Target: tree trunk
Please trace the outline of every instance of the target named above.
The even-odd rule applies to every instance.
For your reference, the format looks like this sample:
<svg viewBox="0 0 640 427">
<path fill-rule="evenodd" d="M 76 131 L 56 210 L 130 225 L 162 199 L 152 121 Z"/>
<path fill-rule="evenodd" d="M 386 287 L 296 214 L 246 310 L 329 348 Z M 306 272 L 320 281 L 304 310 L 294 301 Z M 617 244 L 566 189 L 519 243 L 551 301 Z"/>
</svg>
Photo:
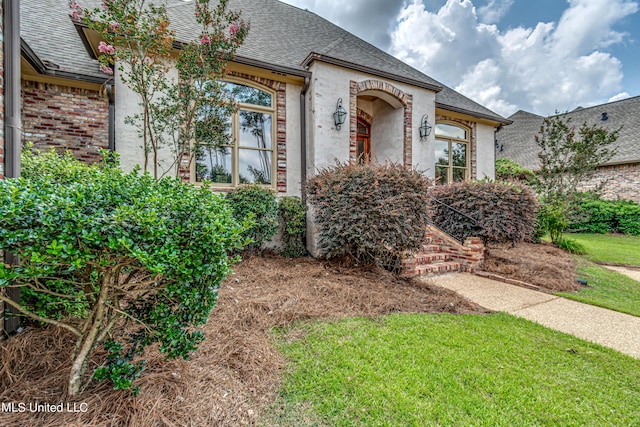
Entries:
<svg viewBox="0 0 640 427">
<path fill-rule="evenodd" d="M 87 364 L 96 345 L 98 344 L 97 339 L 103 326 L 105 311 L 105 307 L 111 280 L 111 272 L 107 272 L 103 279 L 99 296 L 96 302 L 94 313 L 92 315 L 92 325 L 88 332 L 79 338 L 79 350 L 74 358 L 70 374 L 68 396 L 75 396 L 79 394 L 82 388 L 84 375 L 86 371 Z"/>
</svg>

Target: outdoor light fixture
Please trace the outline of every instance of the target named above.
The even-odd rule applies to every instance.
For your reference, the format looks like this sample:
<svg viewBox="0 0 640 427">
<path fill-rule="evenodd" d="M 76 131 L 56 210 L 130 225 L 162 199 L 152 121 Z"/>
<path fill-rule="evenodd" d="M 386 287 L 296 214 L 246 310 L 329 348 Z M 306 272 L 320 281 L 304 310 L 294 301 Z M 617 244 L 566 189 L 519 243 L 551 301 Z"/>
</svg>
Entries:
<svg viewBox="0 0 640 427">
<path fill-rule="evenodd" d="M 425 141 L 430 134 L 433 127 L 429 124 L 428 119 L 428 115 L 425 114 L 421 119 L 421 123 L 419 129 L 420 139 L 421 141 Z"/>
<path fill-rule="evenodd" d="M 347 113 L 342 106 L 342 98 L 339 98 L 337 102 L 336 110 L 333 114 L 334 119 L 334 123 L 335 125 L 337 130 L 341 130 L 341 125 L 344 124 L 346 117 Z"/>
</svg>

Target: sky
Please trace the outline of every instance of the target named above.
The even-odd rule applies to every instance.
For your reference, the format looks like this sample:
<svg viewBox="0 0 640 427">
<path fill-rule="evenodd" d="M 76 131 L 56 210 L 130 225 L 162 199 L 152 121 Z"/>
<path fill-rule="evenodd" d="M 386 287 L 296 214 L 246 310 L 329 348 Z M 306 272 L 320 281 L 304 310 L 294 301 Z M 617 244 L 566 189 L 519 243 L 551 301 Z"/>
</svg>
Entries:
<svg viewBox="0 0 640 427">
<path fill-rule="evenodd" d="M 547 115 L 600 104 L 640 95 L 640 0 L 348 0 L 283 0 L 290 4 L 316 13 L 479 103 L 506 117 L 520 110 Z"/>
</svg>

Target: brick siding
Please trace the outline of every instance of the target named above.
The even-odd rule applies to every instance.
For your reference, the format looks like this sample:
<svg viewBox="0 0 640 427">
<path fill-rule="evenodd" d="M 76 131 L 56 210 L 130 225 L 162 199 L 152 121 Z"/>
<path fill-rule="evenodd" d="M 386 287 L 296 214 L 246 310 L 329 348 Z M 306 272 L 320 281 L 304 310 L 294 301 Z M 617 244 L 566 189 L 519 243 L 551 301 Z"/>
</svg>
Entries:
<svg viewBox="0 0 640 427">
<path fill-rule="evenodd" d="M 625 164 L 619 165 L 603 166 L 597 169 L 594 177 L 581 186 L 580 190 L 584 191 L 593 190 L 599 185 L 604 182 L 601 194 L 604 199 L 611 200 L 623 199 L 630 200 L 640 203 L 640 163 L 634 163 L 632 164 Z"/>
<path fill-rule="evenodd" d="M 38 82 L 22 81 L 22 111 L 23 141 L 32 142 L 36 148 L 45 150 L 52 146 L 61 151 L 69 150 L 81 161 L 92 163 L 101 160 L 100 149 L 108 149 L 108 99 L 96 91 L 68 87 Z"/>
<path fill-rule="evenodd" d="M 357 121 L 358 115 L 357 102 L 357 98 L 360 93 L 369 90 L 373 90 L 386 93 L 397 99 L 403 106 L 403 155 L 404 165 L 408 167 L 412 167 L 412 134 L 413 112 L 413 96 L 405 93 L 392 85 L 383 81 L 375 80 L 367 80 L 362 82 L 350 81 L 349 124 L 350 132 L 350 148 L 349 153 L 350 161 L 355 161 L 357 157 Z"/>
</svg>

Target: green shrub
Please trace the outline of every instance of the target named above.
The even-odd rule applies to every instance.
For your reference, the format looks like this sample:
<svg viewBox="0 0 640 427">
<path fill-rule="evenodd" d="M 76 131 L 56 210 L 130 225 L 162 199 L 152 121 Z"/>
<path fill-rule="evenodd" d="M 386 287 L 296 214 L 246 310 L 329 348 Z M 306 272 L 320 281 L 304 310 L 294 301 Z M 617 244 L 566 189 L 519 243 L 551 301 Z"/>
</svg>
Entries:
<svg viewBox="0 0 640 427">
<path fill-rule="evenodd" d="M 397 262 L 403 251 L 418 249 L 423 241 L 426 226 L 429 220 L 427 209 L 428 203 L 427 191 L 431 182 L 418 172 L 397 164 L 375 165 L 359 165 L 350 163 L 341 164 L 321 170 L 317 175 L 309 179 L 307 186 L 308 199 L 315 211 L 315 221 L 319 228 L 319 247 L 321 252 L 328 257 L 349 256 L 360 263 L 373 263 L 392 270 L 398 268 Z"/>
<path fill-rule="evenodd" d="M 566 237 L 562 237 L 558 242 L 558 248 L 559 248 L 573 254 L 582 255 L 586 253 L 586 248 L 580 243 L 572 239 Z"/>
<path fill-rule="evenodd" d="M 105 362 L 96 372 L 97 378 L 110 378 L 116 387 L 129 388 L 144 366 L 139 359 L 146 346 L 156 342 L 167 357 L 187 357 L 205 337 L 196 327 L 206 322 L 216 300 L 218 285 L 230 270 L 229 250 L 240 247 L 242 229 L 234 219 L 230 208 L 224 199 L 203 188 L 199 189 L 174 179 L 155 180 L 148 175 L 140 176 L 137 171 L 124 175 L 116 165 L 86 166 L 68 157 L 59 157 L 50 153 L 34 158 L 24 154 L 25 176 L 21 178 L 0 180 L 0 249 L 18 254 L 22 262 L 16 266 L 0 265 L 0 287 L 19 286 L 28 290 L 29 296 L 19 310 L 33 320 L 52 324 L 70 331 L 77 338 L 69 381 L 69 395 L 78 394 L 86 380 L 84 373 L 94 349 L 110 337 L 107 351 L 111 353 Z M 0 294 L 0 301 L 12 303 Z"/>
<path fill-rule="evenodd" d="M 306 227 L 306 209 L 299 197 L 283 197 L 278 201 L 278 206 L 282 244 L 281 253 L 286 257 L 296 257 L 303 256 L 307 254 L 305 243 Z"/>
<path fill-rule="evenodd" d="M 632 201 L 622 200 L 616 202 L 616 216 L 617 226 L 615 231 L 625 234 L 640 236 L 640 204 Z"/>
<path fill-rule="evenodd" d="M 605 233 L 620 233 L 634 235 L 640 235 L 640 204 L 632 201 L 624 200 L 610 201 L 591 196 L 588 196 L 580 203 L 578 212 L 574 213 L 571 224 L 568 225 L 568 230 L 576 232 Z"/>
<path fill-rule="evenodd" d="M 255 185 L 244 185 L 233 190 L 226 195 L 226 199 L 231 205 L 236 220 L 241 221 L 251 221 L 253 225 L 246 229 L 244 237 L 251 242 L 246 245 L 246 250 L 253 252 L 257 250 L 274 236 L 278 228 L 278 205 L 273 191 L 266 187 L 253 184 Z"/>
<path fill-rule="evenodd" d="M 558 242 L 561 238 L 562 232 L 567 228 L 568 222 L 564 209 L 560 203 L 541 203 L 536 219 L 536 222 L 534 236 L 534 241 L 539 242 L 545 235 L 549 234 L 553 242 Z"/>
<path fill-rule="evenodd" d="M 568 227 L 570 231 L 594 233 L 608 233 L 615 229 L 616 213 L 616 206 L 612 202 L 599 199 L 590 199 L 580 203 L 578 212 L 574 213 L 574 217 L 572 222 Z"/>
<path fill-rule="evenodd" d="M 528 169 L 523 167 L 511 159 L 505 158 L 498 158 L 495 162 L 496 181 L 507 181 L 521 183 L 534 187 L 539 183 L 539 179 L 535 173 Z"/>
<path fill-rule="evenodd" d="M 455 183 L 447 185 L 435 186 L 429 191 L 429 195 L 435 199 L 431 204 L 430 211 L 435 225 L 460 240 L 473 234 L 477 237 L 481 237 L 485 243 L 493 243 L 529 241 L 533 239 L 538 205 L 535 194 L 529 188 L 515 184 L 509 184 L 476 181 Z M 476 227 L 466 216 L 476 219 Z"/>
</svg>

